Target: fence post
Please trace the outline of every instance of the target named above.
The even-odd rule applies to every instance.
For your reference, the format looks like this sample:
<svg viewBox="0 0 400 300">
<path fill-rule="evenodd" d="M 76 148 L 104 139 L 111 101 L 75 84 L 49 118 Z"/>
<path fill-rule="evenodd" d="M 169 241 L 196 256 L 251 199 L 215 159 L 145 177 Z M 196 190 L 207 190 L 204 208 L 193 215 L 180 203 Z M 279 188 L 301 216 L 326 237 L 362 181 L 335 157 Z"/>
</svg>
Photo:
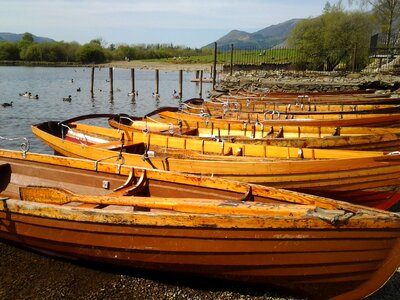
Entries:
<svg viewBox="0 0 400 300">
<path fill-rule="evenodd" d="M 356 59 L 357 45 L 355 45 L 354 48 L 353 52 L 352 67 L 352 72 L 355 72 L 356 63 Z"/>
<path fill-rule="evenodd" d="M 213 90 L 215 89 L 216 81 L 216 76 L 217 70 L 216 72 L 217 56 L 217 42 L 214 42 L 214 54 L 213 71 L 213 79 L 212 84 Z"/>
<path fill-rule="evenodd" d="M 232 76 L 233 72 L 233 56 L 234 46 L 235 45 L 231 44 L 231 50 L 230 65 L 230 76 Z"/>
</svg>

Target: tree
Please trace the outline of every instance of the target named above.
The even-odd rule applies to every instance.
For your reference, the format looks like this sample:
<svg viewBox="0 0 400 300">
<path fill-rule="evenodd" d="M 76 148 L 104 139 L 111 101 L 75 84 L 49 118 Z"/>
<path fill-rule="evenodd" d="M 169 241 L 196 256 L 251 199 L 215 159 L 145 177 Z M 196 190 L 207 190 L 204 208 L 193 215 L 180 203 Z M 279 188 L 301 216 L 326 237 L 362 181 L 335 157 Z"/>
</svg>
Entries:
<svg viewBox="0 0 400 300">
<path fill-rule="evenodd" d="M 10 42 L 0 42 L 0 60 L 19 60 L 19 49 L 16 43 Z"/>
<path fill-rule="evenodd" d="M 289 40 L 289 44 L 299 50 L 303 55 L 303 67 L 321 70 L 321 69 L 332 70 L 342 62 L 348 66 L 354 61 L 356 50 L 359 58 L 361 53 L 366 54 L 366 50 L 369 46 L 369 38 L 372 30 L 368 14 L 360 12 L 345 12 L 340 4 L 333 5 L 327 4 L 322 15 L 316 18 L 304 20 L 298 23 L 291 33 Z M 361 57 L 357 63 L 362 61 Z"/>
<path fill-rule="evenodd" d="M 106 55 L 104 50 L 101 46 L 96 43 L 91 42 L 82 46 L 77 52 L 77 56 L 79 60 L 83 63 L 102 63 L 106 61 Z"/>
<path fill-rule="evenodd" d="M 400 0 L 349 0 L 349 4 L 358 3 L 362 7 L 372 7 L 374 14 L 378 21 L 381 25 L 382 32 L 386 34 L 386 48 L 389 49 L 392 43 L 395 44 L 395 39 L 392 37 L 394 29 L 394 21 L 400 17 Z"/>
</svg>

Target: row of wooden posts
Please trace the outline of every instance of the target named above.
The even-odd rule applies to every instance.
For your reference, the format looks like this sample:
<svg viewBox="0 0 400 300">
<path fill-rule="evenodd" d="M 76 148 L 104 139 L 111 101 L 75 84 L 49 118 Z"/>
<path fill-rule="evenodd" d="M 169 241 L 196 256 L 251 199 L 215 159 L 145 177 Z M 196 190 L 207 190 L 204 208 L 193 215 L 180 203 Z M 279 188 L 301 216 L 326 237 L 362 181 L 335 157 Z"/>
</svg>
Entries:
<svg viewBox="0 0 400 300">
<path fill-rule="evenodd" d="M 196 79 L 198 79 L 200 89 L 199 90 L 199 97 L 202 98 L 203 80 L 203 70 L 199 70 L 201 71 L 196 72 Z M 179 70 L 179 81 L 178 94 L 181 100 L 182 99 L 183 91 L 183 70 Z M 159 84 L 160 78 L 158 68 L 155 71 L 155 88 L 154 93 L 159 96 Z M 131 67 L 131 92 L 134 96 L 135 90 L 136 92 L 135 85 L 135 69 Z M 109 69 L 109 76 L 110 92 L 112 95 L 114 91 L 113 86 L 113 69 L 111 66 Z M 91 82 L 90 91 L 93 95 L 94 87 L 94 75 L 95 67 L 91 67 Z M 213 78 L 213 89 L 215 85 L 215 75 Z M 215 73 L 217 72 L 212 72 Z"/>
</svg>

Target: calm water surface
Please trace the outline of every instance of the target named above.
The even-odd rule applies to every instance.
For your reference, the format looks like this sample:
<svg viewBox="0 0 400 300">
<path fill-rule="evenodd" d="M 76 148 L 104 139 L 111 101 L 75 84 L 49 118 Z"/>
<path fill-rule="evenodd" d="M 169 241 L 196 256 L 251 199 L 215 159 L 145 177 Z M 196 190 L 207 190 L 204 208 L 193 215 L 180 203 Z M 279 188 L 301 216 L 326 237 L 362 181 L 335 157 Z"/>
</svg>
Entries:
<svg viewBox="0 0 400 300">
<path fill-rule="evenodd" d="M 43 121 L 56 120 L 60 121 L 80 115 L 95 113 L 125 113 L 140 116 L 162 106 L 175 106 L 179 105 L 179 100 L 173 99 L 172 95 L 174 90 L 178 91 L 179 84 L 178 80 L 179 76 L 178 72 L 172 72 L 160 71 L 160 99 L 156 100 L 152 97 L 155 87 L 155 70 L 135 70 L 135 87 L 138 91 L 139 95 L 134 98 L 127 95 L 131 88 L 131 77 L 129 69 L 114 69 L 114 95 L 110 96 L 110 86 L 108 81 L 109 73 L 109 68 L 95 69 L 95 77 L 93 98 L 90 92 L 90 86 L 91 68 L 60 68 L 38 67 L 0 67 L 0 104 L 13 101 L 13 107 L 0 107 L 0 148 L 18 150 L 20 145 L 23 141 L 22 137 L 29 139 L 31 152 L 49 153 L 53 151 L 32 135 L 30 126 Z M 199 96 L 199 85 L 189 81 L 195 77 L 194 72 L 183 72 L 183 100 Z M 23 94 L 26 90 L 34 95 L 39 94 L 39 100 L 19 96 L 19 92 Z M 211 84 L 203 83 L 203 96 L 211 88 Z M 69 102 L 61 100 L 71 95 L 73 101 Z M 15 138 L 19 139 L 12 141 L 8 141 Z"/>
</svg>

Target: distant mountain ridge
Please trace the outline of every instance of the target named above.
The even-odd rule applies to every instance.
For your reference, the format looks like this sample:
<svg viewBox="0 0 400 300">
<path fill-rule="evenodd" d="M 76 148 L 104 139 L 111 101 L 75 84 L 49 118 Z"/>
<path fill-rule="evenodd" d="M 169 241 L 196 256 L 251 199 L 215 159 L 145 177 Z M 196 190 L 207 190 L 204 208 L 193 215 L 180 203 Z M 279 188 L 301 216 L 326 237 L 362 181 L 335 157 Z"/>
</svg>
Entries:
<svg viewBox="0 0 400 300">
<path fill-rule="evenodd" d="M 0 41 L 18 42 L 19 41 L 21 40 L 25 33 L 18 34 L 5 32 L 0 32 Z M 42 37 L 36 36 L 32 34 L 32 35 L 34 42 L 38 43 L 55 42 L 55 40 L 46 37 Z"/>
<path fill-rule="evenodd" d="M 292 19 L 287 21 L 274 25 L 269 26 L 253 33 L 249 33 L 244 31 L 233 30 L 226 35 L 222 37 L 216 41 L 219 46 L 228 46 L 233 44 L 236 49 L 243 49 L 253 47 L 267 48 L 271 48 L 282 43 L 285 43 L 292 30 L 298 22 L 303 19 Z M 209 43 L 211 44 L 205 46 L 206 48 L 213 47 L 213 43 Z"/>
</svg>

